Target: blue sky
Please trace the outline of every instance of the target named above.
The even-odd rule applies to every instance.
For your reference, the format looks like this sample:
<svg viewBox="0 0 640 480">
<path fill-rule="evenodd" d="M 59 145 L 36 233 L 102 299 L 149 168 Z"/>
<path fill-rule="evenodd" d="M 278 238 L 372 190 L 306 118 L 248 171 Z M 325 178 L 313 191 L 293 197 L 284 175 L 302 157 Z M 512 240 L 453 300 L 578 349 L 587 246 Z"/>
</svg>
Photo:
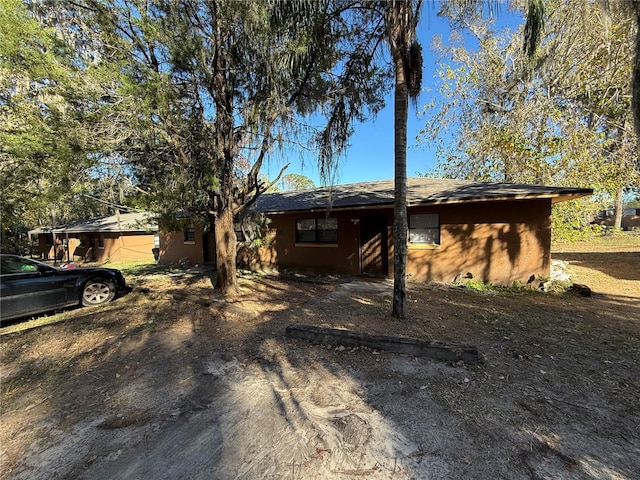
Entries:
<svg viewBox="0 0 640 480">
<path fill-rule="evenodd" d="M 338 177 L 334 183 L 339 184 L 392 179 L 394 175 L 393 91 L 386 97 L 386 106 L 376 117 L 365 123 L 357 124 L 347 152 L 340 160 L 340 166 L 338 170 Z M 431 40 L 434 35 L 442 35 L 445 43 L 450 34 L 449 23 L 437 16 L 438 2 L 424 1 L 421 23 L 418 28 L 418 38 L 423 48 L 423 90 L 436 89 L 436 57 L 430 49 Z M 407 142 L 407 176 L 412 177 L 426 173 L 436 164 L 435 151 L 416 144 L 416 136 L 424 124 L 410 101 Z M 286 172 L 302 174 L 312 179 L 317 186 L 322 185 L 314 159 L 310 156 L 302 162 L 292 156 L 286 159 L 291 164 Z M 497 20 L 499 24 L 507 24 L 513 28 L 522 21 L 521 15 L 515 15 L 504 7 L 498 13 Z M 272 177 L 276 175 L 283 164 L 282 160 L 277 159 L 272 161 L 263 170 L 267 176 Z M 418 111 L 426 104 L 430 93 L 424 92 L 418 100 Z"/>
</svg>

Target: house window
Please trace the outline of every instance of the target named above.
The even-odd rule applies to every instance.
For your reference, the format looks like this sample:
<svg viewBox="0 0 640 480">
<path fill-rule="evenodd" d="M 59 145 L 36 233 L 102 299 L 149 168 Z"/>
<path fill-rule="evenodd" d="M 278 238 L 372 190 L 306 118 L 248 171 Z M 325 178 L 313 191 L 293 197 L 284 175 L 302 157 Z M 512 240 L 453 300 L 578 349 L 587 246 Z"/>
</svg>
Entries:
<svg viewBox="0 0 640 480">
<path fill-rule="evenodd" d="M 336 218 L 323 218 L 321 219 L 300 219 L 296 221 L 296 242 L 303 243 L 337 243 L 338 239 L 337 220 Z"/>
<path fill-rule="evenodd" d="M 440 229 L 439 214 L 412 214 L 409 219 L 409 243 L 416 244 L 440 245 Z"/>
<path fill-rule="evenodd" d="M 184 229 L 184 242 L 187 243 L 195 243 L 195 229 L 193 226 L 189 226 Z"/>
</svg>

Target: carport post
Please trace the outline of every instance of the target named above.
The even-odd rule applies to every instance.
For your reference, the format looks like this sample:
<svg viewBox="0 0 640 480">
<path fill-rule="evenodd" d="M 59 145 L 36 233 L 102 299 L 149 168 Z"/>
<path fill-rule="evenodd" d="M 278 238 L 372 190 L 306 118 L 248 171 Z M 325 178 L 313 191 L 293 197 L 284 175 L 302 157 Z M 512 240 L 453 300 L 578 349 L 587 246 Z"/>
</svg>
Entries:
<svg viewBox="0 0 640 480">
<path fill-rule="evenodd" d="M 54 265 L 57 265 L 57 245 L 56 241 L 58 237 L 58 235 L 54 232 L 52 232 L 52 236 L 54 257 Z"/>
</svg>

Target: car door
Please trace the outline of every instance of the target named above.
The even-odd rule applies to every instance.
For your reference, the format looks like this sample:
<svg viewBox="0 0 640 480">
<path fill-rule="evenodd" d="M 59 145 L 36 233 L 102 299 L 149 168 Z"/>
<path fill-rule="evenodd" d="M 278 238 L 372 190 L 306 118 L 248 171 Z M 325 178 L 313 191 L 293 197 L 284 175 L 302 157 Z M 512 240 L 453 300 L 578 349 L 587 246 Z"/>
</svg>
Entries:
<svg viewBox="0 0 640 480">
<path fill-rule="evenodd" d="M 3 258 L 0 279 L 0 313 L 3 319 L 8 319 L 43 312 L 64 306 L 69 302 L 67 292 L 69 283 L 74 284 L 73 278 L 66 278 L 58 273 L 56 269 L 48 266 L 20 258 L 11 258 L 7 260 Z"/>
</svg>

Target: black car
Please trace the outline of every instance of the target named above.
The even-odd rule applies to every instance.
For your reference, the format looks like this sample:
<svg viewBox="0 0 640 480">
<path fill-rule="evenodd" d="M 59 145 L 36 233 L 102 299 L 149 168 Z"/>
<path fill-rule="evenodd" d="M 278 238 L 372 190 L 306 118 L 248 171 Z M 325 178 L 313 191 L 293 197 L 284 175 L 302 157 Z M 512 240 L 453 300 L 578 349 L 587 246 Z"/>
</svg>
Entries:
<svg viewBox="0 0 640 480">
<path fill-rule="evenodd" d="M 1 254 L 0 259 L 0 319 L 4 321 L 45 312 L 70 306 L 81 305 L 87 306 L 103 304 L 112 300 L 124 291 L 126 286 L 125 278 L 119 270 L 108 268 L 72 268 L 66 269 L 56 268 L 41 262 L 14 255 Z"/>
</svg>

